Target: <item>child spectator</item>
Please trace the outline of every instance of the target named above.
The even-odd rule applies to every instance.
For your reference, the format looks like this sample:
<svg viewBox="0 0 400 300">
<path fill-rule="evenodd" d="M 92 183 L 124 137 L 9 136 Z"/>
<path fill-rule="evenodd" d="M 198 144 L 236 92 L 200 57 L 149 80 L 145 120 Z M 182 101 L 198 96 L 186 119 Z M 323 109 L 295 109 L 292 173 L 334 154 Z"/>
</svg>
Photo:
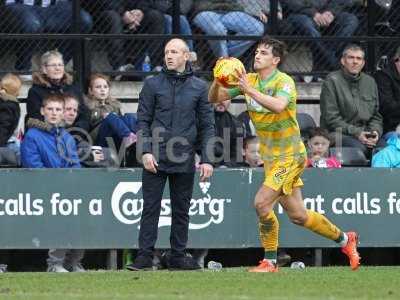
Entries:
<svg viewBox="0 0 400 300">
<path fill-rule="evenodd" d="M 243 167 L 261 167 L 263 166 L 263 162 L 259 151 L 260 145 L 259 138 L 257 137 L 250 137 L 244 139 L 243 148 L 243 161 L 240 166 Z"/>
<path fill-rule="evenodd" d="M 329 156 L 329 152 L 330 140 L 329 133 L 324 129 L 317 127 L 310 130 L 310 137 L 308 143 L 309 153 L 309 157 L 307 160 L 306 165 L 307 167 L 326 168 L 341 168 L 341 165 L 337 158 L 333 156 Z"/>
<path fill-rule="evenodd" d="M 14 158 L 4 159 L 2 157 L 8 157 L 11 155 L 0 155 L 0 163 L 19 165 L 19 143 L 17 139 L 13 139 L 13 135 L 18 125 L 20 114 L 20 110 L 19 103 L 17 98 L 20 92 L 21 86 L 21 81 L 18 76 L 11 74 L 7 74 L 1 79 L 0 86 L 0 147 L 4 147 L 9 149 L 2 149 L 2 152 L 5 151 L 16 155 L 12 157 Z"/>
<path fill-rule="evenodd" d="M 25 136 L 21 146 L 21 157 L 23 167 L 30 168 L 80 168 L 80 165 L 75 142 L 73 138 L 64 128 L 60 127 L 63 120 L 64 106 L 64 100 L 61 96 L 55 95 L 50 95 L 42 101 L 41 114 L 44 118 L 44 122 L 37 120 L 31 120 L 29 128 Z M 84 254 L 84 250 L 50 249 L 47 261 L 48 267 L 47 272 L 67 272 L 71 271 L 78 272 L 83 272 L 84 270 L 80 263 Z"/>
<path fill-rule="evenodd" d="M 126 148 L 130 146 L 136 142 L 137 119 L 131 114 L 122 115 L 120 109 L 121 105 L 119 101 L 111 97 L 110 92 L 110 81 L 108 77 L 102 74 L 93 74 L 90 79 L 88 92 L 88 96 L 85 98 L 85 102 L 90 111 L 90 133 L 96 145 L 103 147 L 110 146 L 105 138 L 111 137 L 118 149 L 123 142 Z"/>
<path fill-rule="evenodd" d="M 372 158 L 372 162 L 371 167 L 396 168 L 400 168 L 400 137 L 399 132 L 400 126 L 398 126 L 395 132 L 391 134 L 387 141 L 387 146 L 375 154 Z"/>
</svg>

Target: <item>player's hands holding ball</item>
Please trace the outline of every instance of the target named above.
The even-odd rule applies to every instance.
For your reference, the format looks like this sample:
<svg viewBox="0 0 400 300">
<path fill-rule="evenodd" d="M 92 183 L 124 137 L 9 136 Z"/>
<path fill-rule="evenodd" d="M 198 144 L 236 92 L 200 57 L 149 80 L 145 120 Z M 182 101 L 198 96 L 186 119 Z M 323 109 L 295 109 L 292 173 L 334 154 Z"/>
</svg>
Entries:
<svg viewBox="0 0 400 300">
<path fill-rule="evenodd" d="M 248 93 L 248 91 L 252 88 L 248 80 L 246 72 L 244 68 L 242 69 L 235 69 L 235 76 L 237 80 L 237 87 L 244 93 Z"/>
</svg>

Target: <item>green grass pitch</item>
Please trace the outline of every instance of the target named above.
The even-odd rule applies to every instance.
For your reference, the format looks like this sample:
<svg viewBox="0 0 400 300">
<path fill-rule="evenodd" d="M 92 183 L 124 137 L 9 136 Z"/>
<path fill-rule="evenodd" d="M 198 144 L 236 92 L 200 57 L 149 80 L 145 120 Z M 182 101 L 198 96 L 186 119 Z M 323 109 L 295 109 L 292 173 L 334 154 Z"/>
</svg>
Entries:
<svg viewBox="0 0 400 300">
<path fill-rule="evenodd" d="M 207 300 L 216 299 L 297 299 L 327 299 L 331 300 L 340 299 L 400 299 L 400 267 L 361 267 L 359 271 L 353 272 L 347 267 L 326 267 L 324 268 L 307 268 L 303 270 L 296 270 L 288 268 L 281 268 L 279 273 L 271 274 L 260 274 L 248 273 L 246 268 L 224 269 L 220 272 L 204 271 L 180 272 L 158 271 L 138 272 L 120 271 L 116 272 L 108 271 L 95 271 L 82 274 L 73 273 L 67 274 L 33 273 L 8 273 L 0 274 L 0 299 L 61 300 L 91 299 L 96 300 L 105 299 L 109 300 L 130 299 L 203 299 Z"/>
</svg>

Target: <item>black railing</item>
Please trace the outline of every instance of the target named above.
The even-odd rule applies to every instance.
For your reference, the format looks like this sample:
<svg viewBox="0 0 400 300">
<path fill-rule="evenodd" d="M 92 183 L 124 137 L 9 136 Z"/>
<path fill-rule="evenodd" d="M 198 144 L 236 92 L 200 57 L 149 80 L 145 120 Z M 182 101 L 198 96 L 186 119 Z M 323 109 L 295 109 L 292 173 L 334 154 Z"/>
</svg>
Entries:
<svg viewBox="0 0 400 300">
<path fill-rule="evenodd" d="M 287 42 L 290 51 L 304 49 L 305 57 L 311 57 L 310 49 L 318 43 L 323 42 L 326 47 L 332 46 L 339 54 L 341 45 L 352 42 L 359 43 L 365 48 L 367 55 L 366 71 L 373 72 L 376 68 L 378 60 L 383 56 L 390 56 L 396 45 L 400 45 L 400 37 L 396 34 L 398 29 L 396 20 L 400 18 L 400 4 L 394 1 L 387 8 L 382 8 L 374 0 L 362 1 L 342 10 L 357 17 L 359 26 L 352 36 L 334 36 L 335 28 L 331 28 L 319 38 L 300 33 L 289 21 L 292 13 L 285 5 L 285 1 L 279 4 L 277 0 L 271 0 L 268 21 L 264 24 L 265 32 L 261 35 L 250 35 L 236 34 L 228 30 L 226 35 L 216 35 L 206 34 L 204 29 L 194 25 L 197 16 L 192 8 L 187 14 L 187 18 L 190 22 L 192 34 L 180 34 L 182 22 L 180 15 L 183 0 L 173 0 L 172 5 L 168 11 L 172 19 L 171 34 L 157 33 L 145 33 L 150 26 L 146 29 L 133 31 L 123 26 L 116 30 L 112 28 L 117 22 L 110 17 L 110 23 L 101 24 L 99 17 L 109 16 L 104 12 L 112 12 L 115 18 L 121 18 L 126 8 L 122 7 L 102 7 L 110 4 L 103 0 L 92 1 L 72 0 L 70 22 L 53 34 L 48 28 L 35 33 L 25 32 L 19 27 L 19 20 L 4 8 L 0 24 L 0 39 L 3 45 L 11 45 L 0 49 L 0 57 L 13 57 L 18 53 L 22 53 L 27 49 L 32 49 L 32 53 L 41 54 L 46 50 L 70 42 L 69 46 L 73 51 L 73 71 L 75 78 L 80 84 L 84 86 L 84 80 L 93 70 L 115 76 L 123 74 L 133 79 L 139 79 L 148 73 L 141 70 L 140 63 L 145 55 L 149 55 L 154 66 L 161 63 L 162 55 L 162 44 L 169 39 L 175 37 L 181 37 L 186 40 L 194 42 L 193 52 L 197 52 L 198 62 L 196 72 L 202 75 L 209 74 L 217 57 L 217 53 L 210 50 L 209 41 L 257 41 L 266 33 Z M 331 68 L 316 69 L 312 67 L 323 62 L 322 52 L 320 57 L 314 50 L 312 59 L 303 64 L 297 59 L 293 61 L 286 67 L 288 72 L 294 75 L 325 75 Z M 6 63 L 1 69 L 1 73 L 12 72 L 23 74 L 30 73 L 30 69 L 18 67 Z M 252 47 L 250 45 L 240 56 L 247 66 L 251 66 Z M 84 33 L 83 27 L 87 24 L 87 18 L 82 17 L 82 9 L 91 15 L 93 22 L 89 33 Z M 133 65 L 127 72 L 120 66 Z M 113 62 L 113 57 L 119 56 L 119 62 Z M 279 12 L 283 12 L 283 19 L 280 19 Z M 107 59 L 100 55 L 107 53 Z M 254 16 L 258 23 L 261 21 Z"/>
</svg>

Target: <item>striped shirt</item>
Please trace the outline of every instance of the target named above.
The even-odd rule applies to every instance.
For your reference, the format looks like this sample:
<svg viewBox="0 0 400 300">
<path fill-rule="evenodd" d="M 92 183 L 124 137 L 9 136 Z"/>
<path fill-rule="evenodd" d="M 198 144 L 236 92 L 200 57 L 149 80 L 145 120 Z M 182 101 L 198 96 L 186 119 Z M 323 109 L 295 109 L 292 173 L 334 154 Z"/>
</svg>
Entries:
<svg viewBox="0 0 400 300">
<path fill-rule="evenodd" d="M 258 73 L 249 73 L 247 77 L 251 86 L 252 86 L 262 93 L 275 97 L 282 96 L 287 99 L 288 104 L 284 110 L 280 113 L 274 113 L 261 105 L 257 101 L 245 94 L 247 107 L 251 119 L 256 129 L 257 134 L 260 139 L 260 150 L 263 160 L 281 160 L 289 158 L 304 158 L 306 154 L 305 146 L 302 141 L 299 128 L 296 117 L 296 106 L 297 94 L 295 84 L 292 78 L 288 75 L 276 69 L 266 80 L 260 80 Z M 242 93 L 238 88 L 229 89 L 230 96 L 234 97 Z"/>
</svg>

